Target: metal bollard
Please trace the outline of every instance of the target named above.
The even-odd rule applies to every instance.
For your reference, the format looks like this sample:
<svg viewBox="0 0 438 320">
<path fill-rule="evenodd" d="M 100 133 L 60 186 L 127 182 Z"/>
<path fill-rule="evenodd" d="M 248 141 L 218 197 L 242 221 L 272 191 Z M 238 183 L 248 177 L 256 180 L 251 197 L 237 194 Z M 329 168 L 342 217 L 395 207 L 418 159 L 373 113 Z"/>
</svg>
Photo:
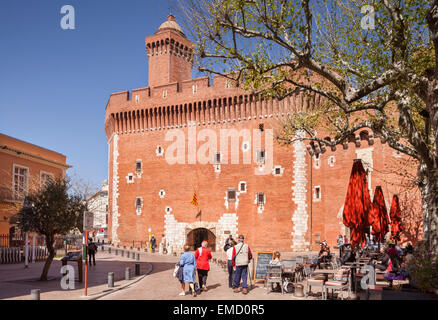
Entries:
<svg viewBox="0 0 438 320">
<path fill-rule="evenodd" d="M 126 267 L 125 272 L 125 280 L 130 280 L 130 268 L 128 267 Z"/>
<path fill-rule="evenodd" d="M 102 250 L 104 253 L 105 249 L 105 248 L 102 244 Z"/>
<path fill-rule="evenodd" d="M 31 291 L 31 300 L 40 300 L 40 289 L 34 289 L 32 290 Z"/>
<path fill-rule="evenodd" d="M 108 247 L 108 251 L 110 255 L 111 253 L 111 247 Z"/>
<path fill-rule="evenodd" d="M 136 263 L 135 266 L 135 275 L 138 276 L 140 275 L 140 264 Z"/>
<path fill-rule="evenodd" d="M 109 272 L 108 275 L 108 287 L 114 287 L 114 272 Z"/>
</svg>

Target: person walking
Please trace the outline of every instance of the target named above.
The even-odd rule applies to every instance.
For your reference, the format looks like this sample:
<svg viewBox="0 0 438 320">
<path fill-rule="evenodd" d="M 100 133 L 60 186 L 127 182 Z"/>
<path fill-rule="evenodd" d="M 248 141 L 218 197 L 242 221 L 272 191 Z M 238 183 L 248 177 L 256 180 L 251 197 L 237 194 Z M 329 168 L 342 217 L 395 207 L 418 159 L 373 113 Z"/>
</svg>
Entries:
<svg viewBox="0 0 438 320">
<path fill-rule="evenodd" d="M 248 245 L 244 243 L 244 235 L 239 235 L 238 239 L 238 243 L 233 247 L 232 262 L 234 271 L 235 271 L 233 287 L 235 293 L 239 293 L 240 282 L 242 279 L 242 293 L 247 295 L 248 291 L 247 281 L 248 275 L 248 266 L 249 262 L 252 258 L 251 250 Z"/>
<path fill-rule="evenodd" d="M 91 261 L 93 258 L 93 265 L 95 266 L 96 264 L 95 259 L 95 255 L 97 250 L 97 246 L 92 240 L 92 238 L 89 238 L 88 249 L 89 263 L 90 267 L 92 263 Z"/>
<path fill-rule="evenodd" d="M 233 258 L 233 248 L 237 243 L 233 240 L 231 241 L 230 241 L 228 250 L 226 252 L 227 258 L 228 276 L 228 282 L 229 288 L 233 288 L 233 276 L 234 274 L 232 256 Z"/>
<path fill-rule="evenodd" d="M 185 295 L 185 283 L 189 283 L 189 286 L 194 297 L 196 297 L 196 293 L 194 285 L 195 281 L 195 273 L 197 266 L 195 257 L 193 253 L 189 252 L 191 246 L 185 245 L 184 248 L 184 252 L 181 256 L 179 264 L 183 269 L 183 282 L 181 282 L 181 286 L 182 292 L 178 295 L 183 296 Z"/>
<path fill-rule="evenodd" d="M 151 248 L 153 254 L 155 252 L 156 244 L 156 240 L 153 234 L 150 241 L 151 241 Z"/>
<path fill-rule="evenodd" d="M 211 260 L 212 259 L 211 250 L 207 248 L 208 241 L 204 240 L 201 244 L 201 248 L 200 246 L 195 252 L 195 254 L 197 269 L 198 274 L 199 286 L 203 291 L 207 291 L 207 285 L 206 287 L 207 281 L 208 272 L 210 269 L 209 260 Z"/>
<path fill-rule="evenodd" d="M 339 256 L 341 257 L 343 255 L 344 247 L 344 237 L 340 234 L 337 239 L 337 243 L 339 250 Z"/>
<path fill-rule="evenodd" d="M 163 254 L 167 254 L 167 245 L 166 238 L 164 234 L 162 234 L 162 238 L 161 242 L 163 250 Z"/>
</svg>

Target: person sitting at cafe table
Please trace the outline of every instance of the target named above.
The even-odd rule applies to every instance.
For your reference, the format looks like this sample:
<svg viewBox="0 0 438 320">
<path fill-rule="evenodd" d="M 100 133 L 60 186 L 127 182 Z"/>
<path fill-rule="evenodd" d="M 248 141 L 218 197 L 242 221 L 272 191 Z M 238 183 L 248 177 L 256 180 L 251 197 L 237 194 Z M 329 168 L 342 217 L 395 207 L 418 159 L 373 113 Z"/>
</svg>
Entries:
<svg viewBox="0 0 438 320">
<path fill-rule="evenodd" d="M 380 248 L 380 253 L 373 262 L 374 267 L 377 269 L 384 271 L 386 271 L 389 265 L 390 257 L 386 251 L 384 246 Z"/>
<path fill-rule="evenodd" d="M 326 264 L 330 262 L 332 257 L 330 251 L 330 249 L 325 240 L 319 244 L 321 245 L 321 249 L 318 256 L 318 266 L 320 269 L 321 265 L 322 264 Z"/>
<path fill-rule="evenodd" d="M 342 264 L 344 264 L 347 262 L 354 262 L 355 260 L 355 255 L 353 250 L 350 244 L 346 244 L 345 247 L 344 251 L 341 257 L 340 258 Z"/>
</svg>

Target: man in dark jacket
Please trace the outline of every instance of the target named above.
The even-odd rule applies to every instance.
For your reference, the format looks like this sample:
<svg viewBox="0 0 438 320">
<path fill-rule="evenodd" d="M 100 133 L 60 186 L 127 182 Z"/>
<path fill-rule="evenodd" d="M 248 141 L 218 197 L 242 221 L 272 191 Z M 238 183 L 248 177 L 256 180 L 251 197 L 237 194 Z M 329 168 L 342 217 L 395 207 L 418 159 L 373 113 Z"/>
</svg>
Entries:
<svg viewBox="0 0 438 320">
<path fill-rule="evenodd" d="M 95 267 L 96 264 L 95 259 L 95 254 L 97 250 L 97 246 L 93 241 L 92 243 L 92 238 L 89 238 L 88 247 L 89 264 L 91 267 L 91 259 L 93 259 L 93 263 Z"/>
<path fill-rule="evenodd" d="M 152 253 L 156 252 L 155 251 L 156 245 L 156 240 L 154 236 L 155 235 L 152 235 L 151 240 L 151 245 Z"/>
<path fill-rule="evenodd" d="M 381 247 L 379 256 L 377 256 L 377 261 L 380 261 L 380 263 L 376 263 L 375 261 L 375 268 L 385 271 L 388 267 L 390 259 L 390 257 L 386 252 L 384 247 Z"/>
</svg>

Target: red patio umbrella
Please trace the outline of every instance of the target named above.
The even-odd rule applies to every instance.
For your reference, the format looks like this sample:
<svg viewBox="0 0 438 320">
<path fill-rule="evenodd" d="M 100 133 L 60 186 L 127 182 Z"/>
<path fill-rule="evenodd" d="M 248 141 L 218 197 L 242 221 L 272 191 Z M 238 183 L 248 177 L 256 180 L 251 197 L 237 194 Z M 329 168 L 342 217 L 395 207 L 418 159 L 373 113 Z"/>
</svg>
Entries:
<svg viewBox="0 0 438 320">
<path fill-rule="evenodd" d="M 403 230 L 403 228 L 401 222 L 401 212 L 398 195 L 394 194 L 392 202 L 390 211 L 391 227 L 391 239 L 395 241 L 400 241 L 400 234 Z"/>
<path fill-rule="evenodd" d="M 375 238 L 379 243 L 384 241 L 385 237 L 389 230 L 389 225 L 390 223 L 387 211 L 383 193 L 381 186 L 376 186 L 375 192 L 373 200 L 373 208 L 369 216 L 369 224 L 372 228 L 372 233 Z"/>
<path fill-rule="evenodd" d="M 369 221 L 368 217 L 372 209 L 372 205 L 367 184 L 365 171 L 360 159 L 355 159 L 353 164 L 343 212 L 343 224 L 351 229 L 350 241 L 353 248 L 359 245 L 363 246 L 366 242 L 365 231 L 365 227 L 369 226 Z"/>
</svg>

